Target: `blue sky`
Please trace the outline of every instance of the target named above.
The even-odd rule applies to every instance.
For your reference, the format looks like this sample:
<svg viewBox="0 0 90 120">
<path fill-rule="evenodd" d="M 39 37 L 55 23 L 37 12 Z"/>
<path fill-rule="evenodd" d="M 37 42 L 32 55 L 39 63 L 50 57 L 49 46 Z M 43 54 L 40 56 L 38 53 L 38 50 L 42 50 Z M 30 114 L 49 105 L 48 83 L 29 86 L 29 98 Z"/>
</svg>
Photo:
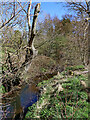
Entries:
<svg viewBox="0 0 90 120">
<path fill-rule="evenodd" d="M 62 16 L 66 14 L 69 14 L 69 12 L 73 14 L 71 10 L 71 12 L 67 10 L 68 9 L 64 7 L 65 3 L 66 2 L 61 3 L 63 2 L 42 2 L 41 5 L 41 12 L 39 16 L 42 20 L 46 15 L 46 14 L 50 14 L 50 15 L 53 19 L 54 16 L 58 16 L 59 19 L 62 19 Z"/>
</svg>

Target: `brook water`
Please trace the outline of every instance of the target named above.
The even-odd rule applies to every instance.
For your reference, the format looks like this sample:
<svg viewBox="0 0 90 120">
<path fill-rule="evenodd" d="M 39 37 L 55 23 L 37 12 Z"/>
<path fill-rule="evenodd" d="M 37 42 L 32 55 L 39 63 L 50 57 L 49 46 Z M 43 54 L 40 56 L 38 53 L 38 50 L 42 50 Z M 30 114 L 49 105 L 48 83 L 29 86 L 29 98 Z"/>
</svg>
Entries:
<svg viewBox="0 0 90 120">
<path fill-rule="evenodd" d="M 17 120 L 19 119 L 21 112 L 24 116 L 25 115 L 27 111 L 29 106 L 30 106 L 38 100 L 39 96 L 39 89 L 34 86 L 36 85 L 26 85 L 23 87 L 22 88 L 19 93 L 15 94 L 16 95 L 11 95 L 11 97 L 6 97 L 3 99 L 2 100 L 2 104 L 0 104 L 0 120 L 8 120 L 10 117 L 10 120 L 12 120 L 14 118 Z"/>
<path fill-rule="evenodd" d="M 40 91 L 35 85 L 36 84 L 37 84 L 43 80 L 46 80 L 53 77 L 53 76 L 57 74 L 57 71 L 53 71 L 55 72 L 45 74 L 45 75 L 36 76 L 33 81 L 35 82 L 35 84 L 27 85 L 23 85 L 23 86 L 20 91 L 15 93 L 14 91 L 15 94 L 11 94 L 11 95 L 6 97 L 0 101 L 0 103 L 3 103 L 1 104 L 0 105 L 0 120 L 8 120 L 9 117 L 11 119 L 9 120 L 13 120 L 14 117 L 15 119 L 16 120 L 20 120 L 19 117 L 20 119 L 22 115 L 23 118 L 28 110 L 29 105 L 30 106 L 38 100 Z"/>
</svg>

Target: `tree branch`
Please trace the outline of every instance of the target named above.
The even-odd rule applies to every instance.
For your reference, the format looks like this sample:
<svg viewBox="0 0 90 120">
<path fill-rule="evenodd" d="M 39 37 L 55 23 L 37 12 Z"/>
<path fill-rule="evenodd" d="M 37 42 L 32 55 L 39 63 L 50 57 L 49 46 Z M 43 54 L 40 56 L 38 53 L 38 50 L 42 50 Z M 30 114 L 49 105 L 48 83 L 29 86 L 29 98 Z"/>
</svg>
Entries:
<svg viewBox="0 0 90 120">
<path fill-rule="evenodd" d="M 7 21 L 6 21 L 0 26 L 0 30 L 1 29 L 11 21 L 14 17 L 18 15 L 18 12 L 19 14 L 28 3 L 26 5 L 22 7 L 23 8 L 16 13 L 17 14 L 14 13 L 12 17 Z"/>
<path fill-rule="evenodd" d="M 24 9 L 23 8 L 21 4 L 20 3 L 19 1 L 18 3 L 24 12 L 27 14 L 26 10 Z M 19 0 L 17 0 L 17 1 L 18 1 Z"/>
<path fill-rule="evenodd" d="M 28 42 L 28 46 L 31 47 L 32 45 L 33 40 L 35 36 L 36 30 L 36 28 L 37 18 L 40 11 L 40 3 L 38 3 L 35 8 L 33 20 L 31 32 L 31 36 Z"/>
<path fill-rule="evenodd" d="M 29 34 L 29 38 L 30 36 L 30 31 L 31 27 L 30 22 L 30 14 L 31 4 L 31 0 L 30 1 L 30 2 L 28 6 L 27 13 L 27 18 L 28 24 Z"/>
</svg>

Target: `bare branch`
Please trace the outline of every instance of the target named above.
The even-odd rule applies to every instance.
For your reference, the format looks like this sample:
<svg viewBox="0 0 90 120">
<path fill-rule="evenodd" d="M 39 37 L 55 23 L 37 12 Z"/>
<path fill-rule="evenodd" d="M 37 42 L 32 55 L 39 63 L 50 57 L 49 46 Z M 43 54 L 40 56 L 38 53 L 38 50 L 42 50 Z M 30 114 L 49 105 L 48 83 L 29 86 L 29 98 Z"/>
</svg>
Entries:
<svg viewBox="0 0 90 120">
<path fill-rule="evenodd" d="M 84 1 L 86 2 L 82 4 L 82 2 L 74 2 L 74 0 L 71 1 L 73 2 L 67 2 L 69 6 L 67 7 L 71 7 L 70 6 L 75 10 L 82 12 L 85 11 L 87 13 L 89 8 L 87 0 Z"/>
<path fill-rule="evenodd" d="M 27 14 L 26 10 L 23 8 L 20 2 L 18 2 L 18 3 L 24 12 Z M 18 1 L 19 0 L 17 0 L 17 1 Z"/>
<path fill-rule="evenodd" d="M 30 23 L 30 14 L 31 4 L 31 0 L 30 1 L 30 2 L 28 6 L 27 13 L 27 19 L 28 23 L 29 35 L 30 33 L 31 26 Z"/>
<path fill-rule="evenodd" d="M 87 11 L 89 11 L 89 6 L 87 0 L 85 0 L 87 7 Z"/>
<path fill-rule="evenodd" d="M 0 29 L 4 27 L 6 25 L 15 17 L 19 14 L 28 3 L 26 5 L 22 7 L 23 8 L 19 10 L 16 14 L 14 13 L 12 17 L 7 21 L 4 22 L 0 27 Z"/>
<path fill-rule="evenodd" d="M 14 14 L 15 16 L 15 0 L 14 0 L 14 4 L 13 8 Z"/>
</svg>

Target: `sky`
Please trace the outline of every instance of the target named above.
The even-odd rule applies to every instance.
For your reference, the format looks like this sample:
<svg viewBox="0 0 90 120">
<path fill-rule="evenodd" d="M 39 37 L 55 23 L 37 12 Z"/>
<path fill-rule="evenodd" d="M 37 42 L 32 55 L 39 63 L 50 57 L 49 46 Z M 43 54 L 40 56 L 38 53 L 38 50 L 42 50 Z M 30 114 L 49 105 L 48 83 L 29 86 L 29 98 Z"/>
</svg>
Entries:
<svg viewBox="0 0 90 120">
<path fill-rule="evenodd" d="M 62 16 L 66 14 L 73 14 L 72 10 L 71 12 L 67 10 L 68 9 L 63 6 L 65 6 L 65 2 L 42 2 L 41 5 L 41 12 L 39 16 L 41 20 L 42 19 L 47 15 L 45 14 L 51 14 L 49 15 L 53 18 L 55 16 L 56 16 L 60 19 L 62 19 Z"/>
<path fill-rule="evenodd" d="M 66 0 L 32 0 L 34 2 L 65 2 Z M 0 0 L 0 1 L 5 2 L 10 1 L 8 2 L 13 2 L 13 0 Z M 30 0 L 17 0 L 20 2 L 29 2 Z M 76 2 L 82 2 L 86 0 L 84 0 L 73 0 Z M 67 0 L 69 2 L 72 2 L 72 0 Z M 87 0 L 88 3 L 90 0 Z"/>
<path fill-rule="evenodd" d="M 69 11 L 67 10 L 67 8 L 64 7 L 65 6 L 65 2 L 41 2 L 40 12 L 38 18 L 39 23 L 40 21 L 43 21 L 46 15 L 48 14 L 50 14 L 51 18 L 54 18 L 56 15 L 61 21 L 63 15 L 65 15 L 65 14 L 71 14 L 71 13 L 69 13 Z M 1 19 L 1 16 L 0 19 Z M 18 28 L 16 27 L 16 28 Z M 73 13 L 72 13 L 73 14 Z M 0 20 L 1 21 L 1 20 Z"/>
</svg>

